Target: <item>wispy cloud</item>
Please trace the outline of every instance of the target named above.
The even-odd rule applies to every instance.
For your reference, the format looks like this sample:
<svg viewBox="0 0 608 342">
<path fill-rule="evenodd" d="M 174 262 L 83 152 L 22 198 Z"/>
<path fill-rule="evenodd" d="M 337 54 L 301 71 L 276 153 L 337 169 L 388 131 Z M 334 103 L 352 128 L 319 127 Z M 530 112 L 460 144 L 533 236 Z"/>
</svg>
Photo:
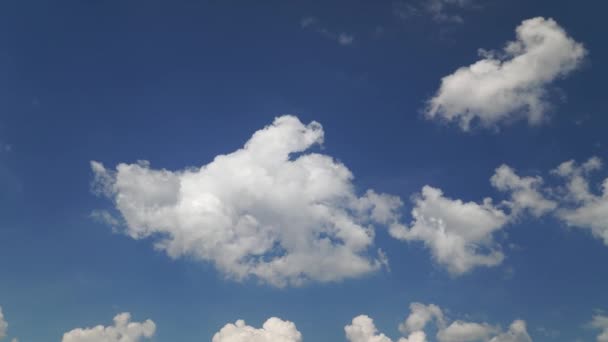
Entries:
<svg viewBox="0 0 608 342">
<path fill-rule="evenodd" d="M 319 34 L 331 40 L 335 41 L 339 44 L 343 46 L 348 46 L 353 44 L 355 40 L 354 35 L 346 32 L 334 31 L 329 29 L 321 24 L 317 17 L 305 17 L 301 20 L 300 24 L 303 29 L 310 30 Z"/>
<path fill-rule="evenodd" d="M 476 6 L 473 0 L 425 0 L 427 1 L 414 2 L 397 1 L 393 3 L 393 14 L 398 17 L 405 20 L 415 17 L 422 16 L 428 16 L 434 21 L 438 23 L 448 23 L 459 24 L 465 22 L 462 16 L 456 12 L 467 9 L 475 8 Z"/>
</svg>

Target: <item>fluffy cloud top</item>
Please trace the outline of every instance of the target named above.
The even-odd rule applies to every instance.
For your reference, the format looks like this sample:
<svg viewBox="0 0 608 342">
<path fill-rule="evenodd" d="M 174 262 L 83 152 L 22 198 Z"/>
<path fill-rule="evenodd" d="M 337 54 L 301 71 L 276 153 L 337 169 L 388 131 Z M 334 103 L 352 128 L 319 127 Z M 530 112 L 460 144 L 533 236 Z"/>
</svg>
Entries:
<svg viewBox="0 0 608 342">
<path fill-rule="evenodd" d="M 542 194 L 540 188 L 543 182 L 541 177 L 519 177 L 512 168 L 503 164 L 495 170 L 495 174 L 491 178 L 491 184 L 498 190 L 511 193 L 511 200 L 507 203 L 515 216 L 525 210 L 529 210 L 534 216 L 538 217 L 557 208 L 557 202 L 548 199 Z"/>
<path fill-rule="evenodd" d="M 350 325 L 345 326 L 344 331 L 345 329 L 346 337 L 350 342 L 392 342 L 392 340 L 383 334 L 379 333 L 372 319 L 364 314 L 359 316 L 355 317 Z"/>
<path fill-rule="evenodd" d="M 357 196 L 352 182 L 353 176 L 347 167 L 326 155 L 305 151 L 323 142 L 324 132 L 321 125 L 315 122 L 305 125 L 295 116 L 282 116 L 253 135 L 243 148 L 229 154 L 216 156 L 208 165 L 176 171 L 151 168 L 148 162 L 118 165 L 115 171 L 108 170 L 99 162 L 90 163 L 95 175 L 94 190 L 111 198 L 125 222 L 126 233 L 133 238 L 157 237 L 156 246 L 174 258 L 186 255 L 214 263 L 219 270 L 231 278 L 240 279 L 252 276 L 277 286 L 297 285 L 310 280 L 326 282 L 364 275 L 376 270 L 386 261 L 380 250 L 377 256 L 369 254 L 374 238 L 374 224 L 391 224 L 397 216 L 395 212 L 402 203 L 398 198 L 369 191 L 362 196 Z"/>
<path fill-rule="evenodd" d="M 491 339 L 490 342 L 533 342 L 527 331 L 526 325 L 525 321 L 521 320 L 515 320 L 510 326 L 508 331 L 497 336 Z"/>
<path fill-rule="evenodd" d="M 493 335 L 497 333 L 499 329 L 486 323 L 480 323 L 460 321 L 454 321 L 447 327 L 439 330 L 437 337 L 440 342 L 454 342 L 477 341 L 487 341 Z"/>
<path fill-rule="evenodd" d="M 412 211 L 413 220 L 409 227 L 398 224 L 393 224 L 390 229 L 390 234 L 397 239 L 412 241 L 422 241 L 431 251 L 435 260 L 441 265 L 445 266 L 450 272 L 457 275 L 465 273 L 478 266 L 493 266 L 499 264 L 504 258 L 503 254 L 493 239 L 493 234 L 504 227 L 510 218 L 506 213 L 493 205 L 491 199 L 487 198 L 481 203 L 469 202 L 445 197 L 440 189 L 424 186 L 420 195 L 416 196 L 414 200 L 415 207 Z"/>
<path fill-rule="evenodd" d="M 441 327 L 445 326 L 445 322 L 442 310 L 437 305 L 431 304 L 427 305 L 419 303 L 412 303 L 410 306 L 410 314 L 404 322 L 399 325 L 399 331 L 405 335 L 412 332 L 424 330 L 428 323 L 435 320 L 437 325 Z"/>
<path fill-rule="evenodd" d="M 425 330 L 429 322 L 435 322 L 437 332 L 436 337 L 439 342 L 475 342 L 479 341 L 500 342 L 532 342 L 528 334 L 525 322 L 521 320 L 515 320 L 506 332 L 502 332 L 500 328 L 484 322 L 479 323 L 457 320 L 452 322 L 448 325 L 442 310 L 434 304 L 426 305 L 419 303 L 414 303 L 409 306 L 411 311 L 407 319 L 398 327 L 402 334 L 410 334 L 406 337 L 402 337 L 396 342 L 427 342 Z M 372 319 L 364 314 L 352 319 L 352 324 L 345 326 L 346 337 L 349 342 L 392 342 L 393 340 L 378 331 Z"/>
<path fill-rule="evenodd" d="M 212 342 L 302 342 L 302 335 L 297 329 L 294 323 L 273 317 L 266 321 L 261 329 L 257 329 L 247 325 L 243 320 L 239 320 L 234 324 L 228 324 L 213 336 Z"/>
<path fill-rule="evenodd" d="M 594 157 L 579 166 L 572 160 L 563 163 L 556 169 L 552 172 L 567 179 L 565 207 L 558 211 L 558 217 L 570 226 L 590 229 L 593 235 L 598 238 L 603 240 L 606 245 L 608 245 L 608 177 L 602 182 L 602 195 L 596 195 L 590 190 L 588 177 L 591 172 L 600 169 L 602 165 L 601 159 Z"/>
<path fill-rule="evenodd" d="M 79 328 L 68 332 L 63 335 L 62 342 L 138 342 L 145 338 L 149 338 L 153 336 L 157 327 L 154 322 L 150 320 L 141 323 L 131 322 L 131 315 L 128 313 L 122 313 L 114 317 L 114 325 L 106 327 L 100 325 L 92 328 Z"/>
<path fill-rule="evenodd" d="M 480 51 L 482 59 L 469 66 L 460 68 L 442 79 L 440 87 L 434 97 L 429 100 L 429 106 L 426 114 L 427 118 L 458 122 L 462 130 L 469 130 L 472 121 L 477 120 L 481 126 L 492 126 L 504 121 L 511 121 L 518 118 L 525 118 L 532 124 L 541 122 L 544 118 L 548 105 L 545 99 L 548 86 L 557 79 L 565 76 L 577 68 L 586 54 L 584 47 L 570 37 L 554 20 L 539 17 L 523 21 L 516 29 L 517 39 L 507 43 L 502 51 Z"/>
<path fill-rule="evenodd" d="M 8 328 L 8 324 L 5 320 L 4 315 L 2 311 L 2 307 L 0 307 L 0 339 L 2 339 L 6 337 Z"/>
<path fill-rule="evenodd" d="M 601 330 L 599 336 L 598 334 L 597 341 L 600 342 L 608 342 L 608 316 L 604 316 L 599 314 L 594 316 L 590 326 Z"/>
</svg>

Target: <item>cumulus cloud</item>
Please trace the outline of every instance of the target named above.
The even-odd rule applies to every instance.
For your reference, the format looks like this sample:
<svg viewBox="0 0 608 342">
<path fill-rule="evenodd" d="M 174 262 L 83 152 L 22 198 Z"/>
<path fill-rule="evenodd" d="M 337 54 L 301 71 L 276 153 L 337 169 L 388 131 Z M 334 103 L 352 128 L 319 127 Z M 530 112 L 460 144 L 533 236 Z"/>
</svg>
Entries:
<svg viewBox="0 0 608 342">
<path fill-rule="evenodd" d="M 132 164 L 121 163 L 113 170 L 106 169 L 101 163 L 91 162 L 94 175 L 94 191 L 111 199 L 124 220 L 126 234 L 135 239 L 153 237 L 157 240 L 156 247 L 164 251 L 171 257 L 192 256 L 200 260 L 213 262 L 217 269 L 230 278 L 240 280 L 251 276 L 276 286 L 298 285 L 308 281 L 330 282 L 365 275 L 378 269 L 387 262 L 382 252 L 372 250 L 374 238 L 374 225 L 393 225 L 398 218 L 398 210 L 402 203 L 398 198 L 370 190 L 361 196 L 356 195 L 352 174 L 348 168 L 327 155 L 306 151 L 324 141 L 323 127 L 316 121 L 306 125 L 294 116 L 281 116 L 270 125 L 256 132 L 241 149 L 225 155 L 219 155 L 211 162 L 200 167 L 174 171 L 153 168 L 145 161 Z"/>
<path fill-rule="evenodd" d="M 150 320 L 141 323 L 131 322 L 131 315 L 128 313 L 122 313 L 114 317 L 114 325 L 106 327 L 101 325 L 91 328 L 80 328 L 67 332 L 63 335 L 62 342 L 136 342 L 141 341 L 145 338 L 150 338 L 155 334 L 156 326 L 154 322 Z"/>
<path fill-rule="evenodd" d="M 516 29 L 517 40 L 506 43 L 502 51 L 490 51 L 480 50 L 481 59 L 470 66 L 462 67 L 442 79 L 440 87 L 435 96 L 430 99 L 425 113 L 428 118 L 458 123 L 463 130 L 469 130 L 473 121 L 477 121 L 482 127 L 494 126 L 499 123 L 524 118 L 532 125 L 543 121 L 549 106 L 546 99 L 549 86 L 557 79 L 564 77 L 579 67 L 586 54 L 585 47 L 573 39 L 552 19 L 537 17 L 522 22 Z"/>
<path fill-rule="evenodd" d="M 606 316 L 598 314 L 594 316 L 592 321 L 591 324 L 592 327 L 600 330 L 600 334 L 597 337 L 597 341 L 600 342 L 608 342 L 608 316 Z"/>
<path fill-rule="evenodd" d="M 2 307 L 0 307 L 0 339 L 2 339 L 6 337 L 7 336 L 8 324 L 5 319 L 4 316 L 2 309 Z"/>
<path fill-rule="evenodd" d="M 497 336 L 491 339 L 490 342 L 532 342 L 532 340 L 528 333 L 525 321 L 521 320 L 515 320 L 510 326 L 508 331 Z"/>
<path fill-rule="evenodd" d="M 497 327 L 484 322 L 479 323 L 457 320 L 448 324 L 442 309 L 433 304 L 427 305 L 413 302 L 410 306 L 410 314 L 399 327 L 400 332 L 408 337 L 402 337 L 396 342 L 427 342 L 427 337 L 425 330 L 431 321 L 435 323 L 436 338 L 440 342 L 475 342 L 479 341 L 500 342 L 532 342 L 528 334 L 525 322 L 521 320 L 515 320 L 506 332 Z M 372 319 L 364 314 L 354 318 L 351 324 L 345 327 L 346 337 L 349 342 L 392 342 L 393 340 L 378 331 Z"/>
<path fill-rule="evenodd" d="M 447 327 L 439 330 L 437 337 L 440 342 L 454 342 L 477 341 L 487 341 L 491 336 L 496 334 L 499 330 L 499 329 L 486 323 L 480 323 L 460 321 L 454 321 Z"/>
<path fill-rule="evenodd" d="M 389 231 L 394 238 L 410 241 L 422 241 L 431 251 L 433 256 L 437 263 L 446 267 L 453 274 L 457 275 L 465 273 L 478 266 L 494 266 L 502 262 L 504 256 L 500 248 L 494 240 L 493 234 L 503 228 L 509 220 L 509 216 L 503 211 L 495 206 L 490 198 L 485 198 L 481 203 L 471 202 L 465 202 L 459 199 L 452 199 L 444 196 L 442 190 L 429 186 L 424 186 L 420 194 L 414 197 L 413 220 L 409 227 L 399 224 L 392 224 Z"/>
<path fill-rule="evenodd" d="M 243 320 L 239 320 L 232 324 L 227 324 L 218 332 L 212 337 L 212 342 L 302 342 L 302 335 L 297 329 L 294 323 L 273 317 L 269 319 L 264 323 L 262 328 L 258 329 L 247 325 Z"/>
<path fill-rule="evenodd" d="M 608 245 L 608 177 L 602 182 L 602 195 L 595 195 L 590 189 L 588 177 L 591 172 L 598 170 L 602 167 L 602 162 L 598 157 L 593 157 L 581 165 L 572 160 L 560 164 L 553 172 L 555 174 L 567 180 L 567 184 L 565 190 L 563 207 L 557 213 L 558 217 L 565 222 L 569 226 L 589 229 L 594 236 L 603 240 L 606 245 Z"/>
<path fill-rule="evenodd" d="M 539 176 L 533 177 L 521 177 L 516 174 L 513 168 L 503 164 L 495 170 L 494 174 L 491 178 L 491 184 L 500 191 L 511 193 L 511 200 L 507 204 L 515 215 L 519 214 L 525 210 L 529 210 L 534 216 L 539 217 L 557 208 L 557 202 L 548 199 L 543 195 L 540 189 L 543 183 L 543 179 Z"/>
<path fill-rule="evenodd" d="M 427 305 L 419 303 L 412 303 L 410 306 L 410 313 L 406 320 L 399 325 L 399 331 L 405 335 L 414 332 L 424 330 L 428 323 L 434 320 L 439 327 L 444 327 L 445 323 L 444 316 L 441 308 L 436 305 L 432 304 Z"/>
<path fill-rule="evenodd" d="M 350 325 L 345 326 L 344 330 L 345 330 L 347 340 L 351 342 L 392 342 L 392 340 L 383 334 L 379 333 L 372 319 L 365 315 L 360 315 L 353 319 Z"/>
</svg>

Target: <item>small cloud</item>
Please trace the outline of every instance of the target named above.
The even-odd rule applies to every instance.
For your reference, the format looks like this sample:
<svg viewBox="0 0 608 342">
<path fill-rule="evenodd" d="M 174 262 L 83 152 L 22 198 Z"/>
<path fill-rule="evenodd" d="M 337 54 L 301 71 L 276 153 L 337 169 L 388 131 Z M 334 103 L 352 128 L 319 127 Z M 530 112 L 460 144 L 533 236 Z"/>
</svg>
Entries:
<svg viewBox="0 0 608 342">
<path fill-rule="evenodd" d="M 12 152 L 13 148 L 14 147 L 10 144 L 5 143 L 1 142 L 0 143 L 0 153 L 3 152 Z"/>
<path fill-rule="evenodd" d="M 341 32 L 338 36 L 338 43 L 342 45 L 351 45 L 354 41 L 354 36 L 350 34 L 342 33 Z"/>
<path fill-rule="evenodd" d="M 354 35 L 349 33 L 343 32 L 337 32 L 324 27 L 316 17 L 304 17 L 300 22 L 300 26 L 304 29 L 310 30 L 319 34 L 330 40 L 336 41 L 339 45 L 346 46 L 352 45 L 354 43 L 355 39 Z"/>
<path fill-rule="evenodd" d="M 111 213 L 106 210 L 94 210 L 90 213 L 89 217 L 93 219 L 95 221 L 109 226 L 112 227 L 113 231 L 117 231 L 117 230 L 121 225 L 121 224 L 120 220 L 115 217 Z"/>
<path fill-rule="evenodd" d="M 397 1 L 393 3 L 393 14 L 400 19 L 407 20 L 416 17 L 427 16 L 437 23 L 443 23 L 460 24 L 464 22 L 463 16 L 452 12 L 476 8 L 473 0 L 427 0 L 414 3 L 407 3 L 403 1 Z"/>
<path fill-rule="evenodd" d="M 313 17 L 306 17 L 301 20 L 301 26 L 302 28 L 306 28 L 311 26 L 315 24 L 317 21 L 317 19 Z"/>
</svg>

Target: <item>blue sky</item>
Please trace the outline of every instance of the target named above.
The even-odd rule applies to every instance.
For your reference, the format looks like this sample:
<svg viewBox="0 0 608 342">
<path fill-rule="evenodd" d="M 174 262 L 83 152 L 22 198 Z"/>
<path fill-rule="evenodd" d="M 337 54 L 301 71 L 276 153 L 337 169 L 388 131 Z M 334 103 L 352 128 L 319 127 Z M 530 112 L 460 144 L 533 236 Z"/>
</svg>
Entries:
<svg viewBox="0 0 608 342">
<path fill-rule="evenodd" d="M 606 7 L 598 2 L 445 0 L 432 2 L 333 1 L 329 2 L 268 1 L 261 4 L 233 1 L 176 1 L 66 2 L 5 1 L 0 9 L 0 302 L 8 328 L 6 341 L 56 341 L 73 329 L 112 324 L 113 316 L 128 311 L 138 323 L 150 318 L 157 326 L 152 341 L 207 341 L 226 324 L 242 319 L 258 329 L 270 316 L 293 322 L 306 341 L 347 341 L 344 327 L 360 314 L 372 317 L 378 330 L 395 340 L 404 335 L 397 327 L 410 315 L 410 303 L 437 304 L 448 321 L 486 322 L 506 334 L 512 321 L 523 319 L 532 341 L 594 341 L 607 325 L 589 323 L 608 309 L 608 225 L 601 185 L 608 174 L 593 161 L 608 160 L 606 130 L 608 121 L 603 82 L 608 54 L 602 24 Z M 244 252 L 245 258 L 235 261 L 222 252 L 229 246 L 207 247 L 211 231 L 229 231 L 241 242 L 236 226 L 210 223 L 200 207 L 169 206 L 161 213 L 153 212 L 175 195 L 180 206 L 202 200 L 206 190 L 237 215 L 262 221 L 251 237 L 258 243 L 259 233 L 275 241 L 264 253 Z M 355 259 L 336 259 L 341 266 L 322 266 L 317 273 L 309 270 L 341 254 L 287 246 L 293 230 L 315 240 L 334 233 L 335 218 L 301 219 L 300 197 L 306 206 L 322 203 L 359 226 L 357 234 L 373 232 L 362 247 L 347 247 L 365 263 L 358 270 L 343 270 Z M 287 113 L 286 124 L 274 123 L 279 138 L 260 141 L 261 149 L 287 145 L 320 132 L 312 120 L 322 125 L 323 136 L 290 151 L 289 159 L 263 164 L 275 156 L 252 148 L 211 174 L 193 171 L 243 147 L 251 137 Z M 446 212 L 421 209 L 423 186 L 441 190 L 460 216 L 458 200 L 476 203 L 473 211 L 489 221 L 477 220 L 471 211 L 461 215 L 462 227 L 451 228 Z M 458 239 L 466 239 L 467 255 L 440 257 L 446 247 L 427 235 L 433 229 L 411 214 L 416 207 L 427 218 L 442 218 Z M 291 253 L 315 256 L 312 263 L 295 262 L 288 267 L 304 275 L 302 283 L 284 275 L 260 276 L 261 269 L 244 267 L 244 260 L 271 260 Z M 311 193 L 318 183 L 300 175 L 307 170 L 326 171 L 342 164 L 355 178 L 334 175 L 317 191 L 330 193 L 322 202 L 296 195 L 279 206 L 282 192 Z M 194 174 L 190 197 L 164 187 L 156 193 L 157 180 L 133 171 L 138 166 L 145 171 L 169 170 L 168 179 L 183 182 L 188 169 Z M 519 26 L 553 43 L 503 51 L 506 42 L 516 41 Z M 485 78 L 466 73 L 476 61 L 501 61 L 497 70 Z M 502 254 L 484 266 L 474 263 L 459 269 L 453 264 L 493 251 Z M 255 165 L 269 172 L 272 183 L 255 183 L 261 178 L 234 175 Z M 290 163 L 312 154 L 321 154 L 325 163 L 293 169 Z M 503 163 L 518 177 L 505 179 L 503 189 L 490 179 Z M 391 199 L 402 202 L 379 219 L 373 212 Z M 173 242 L 181 234 L 173 252 L 153 246 L 164 237 Z M 569 185 L 579 180 L 589 184 L 589 193 Z M 91 213 L 111 214 L 115 224 L 104 222 Z M 441 326 L 425 330 L 431 342 Z M 529 202 L 517 200 L 515 193 L 529 199 L 531 193 L 540 196 Z M 365 194 L 368 189 L 387 196 L 373 199 Z M 131 171 L 114 171 L 119 163 L 132 166 Z M 103 171 L 91 169 L 91 160 L 104 164 Z M 481 204 L 486 196 L 494 200 L 490 210 Z M 473 120 L 469 128 L 463 121 L 465 111 Z M 491 229 L 476 240 L 468 235 Z M 540 17 L 548 18 L 523 24 L 524 20 Z M 338 246 L 342 236 L 331 236 Z M 480 48 L 495 52 L 479 55 Z M 332 189 L 342 181 L 345 189 Z"/>
</svg>

